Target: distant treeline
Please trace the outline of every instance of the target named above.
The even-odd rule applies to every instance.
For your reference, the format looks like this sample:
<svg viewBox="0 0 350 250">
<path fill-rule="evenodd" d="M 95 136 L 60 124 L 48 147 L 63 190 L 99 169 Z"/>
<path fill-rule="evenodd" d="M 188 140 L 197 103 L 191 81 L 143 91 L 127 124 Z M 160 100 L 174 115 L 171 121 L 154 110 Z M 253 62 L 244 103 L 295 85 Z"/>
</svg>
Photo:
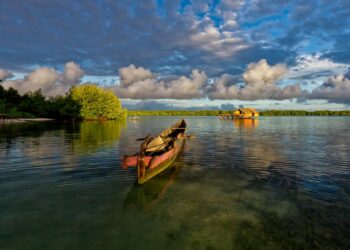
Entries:
<svg viewBox="0 0 350 250">
<path fill-rule="evenodd" d="M 350 110 L 336 111 L 323 110 L 315 111 L 295 110 L 267 110 L 259 113 L 262 116 L 349 116 L 350 114 Z"/>
<path fill-rule="evenodd" d="M 209 110 L 198 110 L 194 111 L 188 110 L 128 110 L 128 116 L 216 116 L 224 114 L 230 114 L 233 112 L 231 111 Z"/>
<path fill-rule="evenodd" d="M 93 84 L 86 84 L 73 87 L 68 93 L 63 96 L 59 96 L 46 98 L 42 93 L 40 89 L 34 92 L 30 92 L 20 95 L 16 89 L 10 88 L 7 90 L 0 85 L 0 118 L 34 118 L 38 117 L 45 118 L 53 118 L 59 120 L 87 119 L 91 120 L 108 119 L 116 119 L 123 118 L 127 115 L 127 110 L 122 108 L 120 100 L 112 91 L 103 89 Z"/>
<path fill-rule="evenodd" d="M 196 111 L 178 110 L 137 110 L 128 110 L 128 116 L 217 116 L 227 114 L 232 114 L 233 110 L 200 110 Z M 316 111 L 292 110 L 269 110 L 265 111 L 258 112 L 260 116 L 350 116 L 350 110 L 338 111 L 330 111 L 326 110 Z"/>
</svg>

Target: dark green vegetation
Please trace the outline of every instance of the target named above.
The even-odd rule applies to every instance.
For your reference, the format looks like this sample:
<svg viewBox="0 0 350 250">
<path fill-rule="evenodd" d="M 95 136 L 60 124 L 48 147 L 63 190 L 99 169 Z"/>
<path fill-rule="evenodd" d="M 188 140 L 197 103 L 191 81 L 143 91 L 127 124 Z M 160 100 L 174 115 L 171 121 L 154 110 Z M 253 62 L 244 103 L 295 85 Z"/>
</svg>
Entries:
<svg viewBox="0 0 350 250">
<path fill-rule="evenodd" d="M 129 110 L 128 113 L 129 116 L 217 116 L 225 114 L 232 114 L 233 110 L 201 110 L 197 111 L 175 110 L 161 110 L 157 111 L 157 110 L 152 111 L 138 110 Z M 258 112 L 260 116 L 350 116 L 350 110 L 338 111 L 331 111 L 327 110 L 317 111 L 292 110 L 291 110 L 269 110 L 265 111 Z"/>
<path fill-rule="evenodd" d="M 40 89 L 33 92 L 29 92 L 23 95 L 19 94 L 16 89 L 10 88 L 6 91 L 0 84 L 0 116 L 3 116 L 7 118 L 34 118 L 38 117 L 53 118 L 59 120 L 88 119 L 92 120 L 105 119 L 118 119 L 126 116 L 126 109 L 122 109 L 120 100 L 110 91 L 108 91 L 93 85 L 82 85 L 74 87 L 65 95 L 47 98 L 43 95 Z"/>
<path fill-rule="evenodd" d="M 29 92 L 23 95 L 19 94 L 16 89 L 10 88 L 6 91 L 0 84 L 0 113 L 7 117 L 14 118 L 20 117 L 29 118 L 42 117 L 53 118 L 62 120 L 69 119 L 79 118 L 80 106 L 78 102 L 73 100 L 70 94 L 68 94 L 65 96 L 59 96 L 55 97 L 45 98 L 40 89 L 34 92 Z"/>
</svg>

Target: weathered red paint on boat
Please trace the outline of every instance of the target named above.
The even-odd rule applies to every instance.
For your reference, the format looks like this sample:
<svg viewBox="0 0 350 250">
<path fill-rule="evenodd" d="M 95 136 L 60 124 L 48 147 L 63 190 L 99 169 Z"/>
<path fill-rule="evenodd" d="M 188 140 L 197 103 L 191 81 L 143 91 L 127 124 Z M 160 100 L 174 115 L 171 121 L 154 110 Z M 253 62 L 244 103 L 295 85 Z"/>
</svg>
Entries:
<svg viewBox="0 0 350 250">
<path fill-rule="evenodd" d="M 185 120 L 182 119 L 169 128 L 163 131 L 158 137 L 162 137 L 168 139 L 172 139 L 167 143 L 173 142 L 172 148 L 164 152 L 164 153 L 152 156 L 147 154 L 146 147 L 148 143 L 152 140 L 152 137 L 148 137 L 141 145 L 141 151 L 131 156 L 124 156 L 123 161 L 123 167 L 125 168 L 137 166 L 138 170 L 137 172 L 138 179 L 138 183 L 141 184 L 145 182 L 161 172 L 170 166 L 177 156 L 181 150 L 183 143 L 185 139 L 186 124 Z M 149 153 L 150 155 L 156 151 Z M 170 144 L 166 144 L 169 146 Z"/>
<path fill-rule="evenodd" d="M 122 165 L 125 169 L 129 167 L 137 167 L 138 159 L 139 156 L 137 155 L 133 155 L 131 156 L 124 156 Z M 145 156 L 144 158 L 146 165 L 149 165 L 149 163 L 153 157 L 151 156 Z"/>
<path fill-rule="evenodd" d="M 180 137 L 182 138 L 177 138 L 175 142 L 174 143 L 174 147 L 170 150 L 161 155 L 154 157 L 151 161 L 149 166 L 145 166 L 147 165 L 143 163 L 141 156 L 139 159 L 138 166 L 138 184 L 142 184 L 160 173 L 172 165 L 172 164 L 180 152 L 182 147 L 185 140 L 184 136 Z"/>
<path fill-rule="evenodd" d="M 174 156 L 175 152 L 175 150 L 174 148 L 170 150 L 159 156 L 157 156 L 153 157 L 153 158 L 150 164 L 149 163 L 149 168 L 154 168 L 158 166 L 160 164 L 164 162 L 173 156 Z M 147 163 L 146 164 L 147 166 Z"/>
</svg>

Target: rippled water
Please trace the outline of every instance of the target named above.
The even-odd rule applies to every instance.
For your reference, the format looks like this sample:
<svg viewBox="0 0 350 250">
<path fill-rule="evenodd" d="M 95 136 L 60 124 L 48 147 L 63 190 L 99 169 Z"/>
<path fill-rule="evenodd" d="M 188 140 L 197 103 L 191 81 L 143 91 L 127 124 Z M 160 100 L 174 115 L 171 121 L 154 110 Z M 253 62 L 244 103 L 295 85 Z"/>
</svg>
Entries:
<svg viewBox="0 0 350 250">
<path fill-rule="evenodd" d="M 124 170 L 120 167 L 122 156 L 137 151 L 140 145 L 135 140 L 148 134 L 156 134 L 176 121 L 179 117 L 145 117 L 137 121 L 115 122 L 88 122 L 61 125 L 52 123 L 32 124 L 16 124 L 0 128 L 0 249 L 324 249 L 350 249 L 350 117 L 263 117 L 258 121 L 237 121 L 221 120 L 215 117 L 188 117 L 189 134 L 194 134 L 196 138 L 186 143 L 184 150 L 171 169 L 141 186 L 136 184 L 136 169 Z"/>
</svg>

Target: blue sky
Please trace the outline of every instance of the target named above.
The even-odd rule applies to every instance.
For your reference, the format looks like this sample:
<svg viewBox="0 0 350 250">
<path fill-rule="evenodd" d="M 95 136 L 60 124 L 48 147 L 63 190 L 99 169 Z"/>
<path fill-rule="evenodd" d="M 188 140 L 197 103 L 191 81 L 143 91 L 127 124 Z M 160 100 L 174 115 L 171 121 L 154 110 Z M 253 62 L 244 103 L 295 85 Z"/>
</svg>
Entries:
<svg viewBox="0 0 350 250">
<path fill-rule="evenodd" d="M 350 61 L 350 0 L 312 0 L 308 1 L 292 0 L 221 0 L 201 1 L 179 0 L 107 1 L 25 0 L 0 1 L 0 77 L 5 87 L 15 87 L 24 92 L 40 87 L 49 95 L 59 94 L 74 84 L 94 82 L 114 91 L 128 108 L 218 108 L 226 104 L 251 106 L 262 109 L 268 108 L 285 109 L 349 109 L 350 99 L 349 73 Z"/>
</svg>

